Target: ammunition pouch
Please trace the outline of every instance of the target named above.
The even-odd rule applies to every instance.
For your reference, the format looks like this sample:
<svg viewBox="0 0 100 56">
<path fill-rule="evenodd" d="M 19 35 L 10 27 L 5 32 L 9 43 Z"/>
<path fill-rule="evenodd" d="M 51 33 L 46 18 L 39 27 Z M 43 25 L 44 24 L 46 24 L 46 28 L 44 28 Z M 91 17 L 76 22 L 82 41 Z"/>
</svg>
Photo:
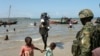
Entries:
<svg viewBox="0 0 100 56">
<path fill-rule="evenodd" d="M 72 51 L 73 56 L 76 56 L 80 53 L 78 52 L 80 48 L 79 49 L 79 44 L 78 40 L 73 40 L 72 48 L 71 53 Z"/>
</svg>

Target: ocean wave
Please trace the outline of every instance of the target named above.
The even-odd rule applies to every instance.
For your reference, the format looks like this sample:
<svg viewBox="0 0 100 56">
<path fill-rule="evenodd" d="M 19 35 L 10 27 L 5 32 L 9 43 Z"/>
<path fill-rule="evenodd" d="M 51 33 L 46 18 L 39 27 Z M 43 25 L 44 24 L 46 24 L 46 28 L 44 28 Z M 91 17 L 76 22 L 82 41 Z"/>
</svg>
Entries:
<svg viewBox="0 0 100 56">
<path fill-rule="evenodd" d="M 38 41 L 42 39 L 40 38 L 35 38 L 37 39 L 33 39 L 33 41 Z"/>
<path fill-rule="evenodd" d="M 4 37 L 4 35 L 0 35 L 0 39 L 2 37 Z"/>
<path fill-rule="evenodd" d="M 38 41 L 42 39 L 40 38 L 31 39 L 34 41 Z M 25 41 L 23 40 L 14 40 L 15 41 Z M 13 40 L 12 40 L 12 41 L 13 41 Z"/>
</svg>

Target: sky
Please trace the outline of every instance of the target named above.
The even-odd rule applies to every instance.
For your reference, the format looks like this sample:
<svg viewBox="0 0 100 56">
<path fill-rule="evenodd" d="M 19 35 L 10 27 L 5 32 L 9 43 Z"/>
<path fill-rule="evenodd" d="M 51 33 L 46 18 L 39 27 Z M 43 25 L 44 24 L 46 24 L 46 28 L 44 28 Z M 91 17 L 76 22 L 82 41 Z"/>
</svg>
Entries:
<svg viewBox="0 0 100 56">
<path fill-rule="evenodd" d="M 85 9 L 91 9 L 93 11 L 94 15 L 94 17 L 98 17 L 100 16 L 99 12 L 100 14 L 100 10 L 99 3 L 100 5 L 100 0 L 0 0 L 0 18 L 4 17 L 8 17 L 9 13 L 9 7 L 11 4 L 11 10 L 10 17 L 25 17 L 36 18 L 40 18 L 41 13 L 46 12 L 47 12 L 50 17 L 53 18 L 59 18 L 64 16 L 69 17 L 78 17 L 78 14 L 80 10 Z"/>
</svg>

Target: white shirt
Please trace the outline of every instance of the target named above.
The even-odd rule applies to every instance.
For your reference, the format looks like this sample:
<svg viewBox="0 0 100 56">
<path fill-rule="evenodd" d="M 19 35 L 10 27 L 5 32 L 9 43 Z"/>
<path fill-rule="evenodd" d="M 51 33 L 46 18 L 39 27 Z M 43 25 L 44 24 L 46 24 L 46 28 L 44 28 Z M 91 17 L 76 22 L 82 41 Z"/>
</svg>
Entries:
<svg viewBox="0 0 100 56">
<path fill-rule="evenodd" d="M 46 47 L 46 52 L 44 56 L 53 56 L 53 51 L 48 47 L 47 49 Z"/>
</svg>

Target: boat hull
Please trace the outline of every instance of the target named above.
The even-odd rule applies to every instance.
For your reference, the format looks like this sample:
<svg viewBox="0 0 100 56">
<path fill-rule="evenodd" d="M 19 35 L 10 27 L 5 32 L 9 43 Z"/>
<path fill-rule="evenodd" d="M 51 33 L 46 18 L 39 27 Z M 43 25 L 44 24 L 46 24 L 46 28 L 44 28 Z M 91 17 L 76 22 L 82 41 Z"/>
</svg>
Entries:
<svg viewBox="0 0 100 56">
<path fill-rule="evenodd" d="M 50 24 L 69 24 L 69 22 L 65 22 L 55 21 L 50 21 Z M 78 24 L 78 21 L 72 21 L 72 24 Z"/>
</svg>

